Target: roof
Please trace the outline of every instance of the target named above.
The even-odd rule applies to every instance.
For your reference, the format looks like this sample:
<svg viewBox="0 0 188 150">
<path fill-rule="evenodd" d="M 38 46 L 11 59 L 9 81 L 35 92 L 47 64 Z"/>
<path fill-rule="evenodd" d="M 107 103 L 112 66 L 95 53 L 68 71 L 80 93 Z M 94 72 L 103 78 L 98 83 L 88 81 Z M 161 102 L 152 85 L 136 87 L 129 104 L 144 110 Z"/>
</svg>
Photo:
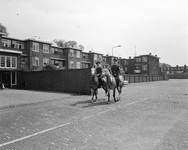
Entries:
<svg viewBox="0 0 188 150">
<path fill-rule="evenodd" d="M 28 38 L 30 39 L 26 39 L 22 41 L 34 41 L 42 43 L 50 44 L 51 46 L 51 42 L 44 41 L 33 39 L 35 38 Z"/>
<path fill-rule="evenodd" d="M 144 55 L 135 56 L 135 58 L 141 57 L 144 56 L 149 56 L 154 57 L 159 59 L 161 58 L 156 55 L 148 54 L 146 54 Z"/>
<path fill-rule="evenodd" d="M 63 49 L 71 49 L 76 50 L 83 51 L 83 50 L 71 47 L 60 47 Z"/>
<path fill-rule="evenodd" d="M 11 39 L 15 40 L 24 41 L 24 40 L 16 38 L 11 37 L 7 36 L 9 37 L 5 36 L 2 36 L 2 38 Z"/>
</svg>

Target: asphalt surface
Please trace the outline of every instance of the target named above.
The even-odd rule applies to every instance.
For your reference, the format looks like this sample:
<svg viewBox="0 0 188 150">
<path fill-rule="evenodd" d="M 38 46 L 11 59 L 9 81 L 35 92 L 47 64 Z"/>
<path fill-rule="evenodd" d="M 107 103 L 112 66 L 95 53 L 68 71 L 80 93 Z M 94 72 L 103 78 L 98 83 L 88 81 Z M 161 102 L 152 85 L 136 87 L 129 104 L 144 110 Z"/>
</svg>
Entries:
<svg viewBox="0 0 188 150">
<path fill-rule="evenodd" d="M 91 102 L 91 96 L 81 96 L 62 93 L 41 92 L 22 90 L 6 90 L 0 91 L 0 150 L 86 150 L 187 150 L 188 148 L 188 89 L 188 80 L 170 80 L 168 81 L 161 81 L 129 84 L 123 88 L 123 92 L 121 96 L 121 101 L 114 103 L 112 97 L 109 105 L 104 98 L 104 91 L 99 90 L 99 100 L 93 104 Z"/>
</svg>

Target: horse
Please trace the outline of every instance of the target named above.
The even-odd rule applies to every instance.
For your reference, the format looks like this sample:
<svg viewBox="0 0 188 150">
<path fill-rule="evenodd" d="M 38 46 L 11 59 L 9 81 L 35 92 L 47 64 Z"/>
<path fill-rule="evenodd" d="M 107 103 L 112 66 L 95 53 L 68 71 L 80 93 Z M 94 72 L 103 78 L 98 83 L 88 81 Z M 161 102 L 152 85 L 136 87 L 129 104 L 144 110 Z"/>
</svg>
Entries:
<svg viewBox="0 0 188 150">
<path fill-rule="evenodd" d="M 98 88 L 99 84 L 99 80 L 95 73 L 95 68 L 91 68 L 91 86 L 90 84 L 92 99 L 92 103 L 97 100 Z M 94 97 L 95 95 L 95 99 L 94 101 Z"/>
<path fill-rule="evenodd" d="M 108 102 L 110 102 L 110 90 L 114 91 L 113 92 L 113 94 L 114 102 L 120 101 L 119 100 L 122 98 L 120 97 L 122 90 L 123 85 L 124 87 L 124 79 L 122 75 L 119 75 L 119 77 L 117 80 L 112 74 L 108 74 L 110 75 L 107 77 L 107 82 L 106 91 L 108 98 Z M 116 92 L 116 88 L 118 92 L 118 95 L 117 100 L 115 94 Z"/>
<path fill-rule="evenodd" d="M 100 80 L 99 82 L 99 78 L 97 74 L 95 74 L 95 68 L 91 68 L 91 86 L 90 84 L 92 99 L 91 98 L 93 104 L 97 99 L 98 97 L 97 98 L 98 92 L 98 88 L 101 88 L 99 86 Z M 104 76 L 101 84 L 103 85 L 101 85 L 105 92 L 106 95 L 107 93 L 106 86 L 106 82 L 107 82 L 105 77 Z M 94 99 L 95 96 L 95 101 Z"/>
</svg>

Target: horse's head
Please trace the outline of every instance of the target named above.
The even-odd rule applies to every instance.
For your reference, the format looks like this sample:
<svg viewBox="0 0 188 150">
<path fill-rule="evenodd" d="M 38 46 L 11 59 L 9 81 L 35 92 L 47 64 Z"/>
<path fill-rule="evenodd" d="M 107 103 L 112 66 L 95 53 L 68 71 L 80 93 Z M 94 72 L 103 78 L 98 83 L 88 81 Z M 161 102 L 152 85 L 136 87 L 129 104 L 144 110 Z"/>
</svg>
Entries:
<svg viewBox="0 0 188 150">
<path fill-rule="evenodd" d="M 95 72 L 95 68 L 91 68 L 91 75 L 94 76 Z"/>
</svg>

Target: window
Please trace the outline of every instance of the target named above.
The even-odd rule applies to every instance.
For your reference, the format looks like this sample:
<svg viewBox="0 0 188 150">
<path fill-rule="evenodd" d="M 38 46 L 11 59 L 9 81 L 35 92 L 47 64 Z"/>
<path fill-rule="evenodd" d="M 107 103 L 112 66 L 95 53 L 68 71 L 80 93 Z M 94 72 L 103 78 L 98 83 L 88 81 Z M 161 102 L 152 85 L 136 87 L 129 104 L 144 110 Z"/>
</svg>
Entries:
<svg viewBox="0 0 188 150">
<path fill-rule="evenodd" d="M 49 58 L 43 58 L 43 66 L 47 66 L 45 65 L 49 64 Z"/>
<path fill-rule="evenodd" d="M 145 57 L 142 57 L 142 62 L 147 62 L 147 56 L 143 56 Z"/>
<path fill-rule="evenodd" d="M 70 50 L 70 57 L 74 57 L 74 50 Z"/>
<path fill-rule="evenodd" d="M 12 57 L 12 63 L 11 67 L 14 68 L 18 67 L 17 66 L 17 58 L 16 57 Z"/>
<path fill-rule="evenodd" d="M 51 54 L 54 54 L 54 48 L 51 48 Z"/>
<path fill-rule="evenodd" d="M 1 56 L 0 58 L 1 64 L 0 62 L 0 67 L 3 68 L 5 67 L 5 56 Z"/>
<path fill-rule="evenodd" d="M 59 59 L 59 66 L 62 67 L 63 65 L 63 61 L 60 61 Z"/>
<path fill-rule="evenodd" d="M 99 61 L 103 61 L 102 55 L 99 55 Z"/>
<path fill-rule="evenodd" d="M 11 47 L 11 40 L 3 39 L 2 39 L 3 45 L 5 47 Z"/>
<path fill-rule="evenodd" d="M 22 42 L 16 41 L 12 41 L 12 47 L 15 48 L 20 49 L 24 49 L 24 43 Z"/>
<path fill-rule="evenodd" d="M 49 45 L 45 44 L 43 44 L 43 53 L 49 53 Z"/>
<path fill-rule="evenodd" d="M 38 52 L 39 52 L 39 43 L 33 42 L 33 51 Z"/>
<path fill-rule="evenodd" d="M 94 60 L 97 60 L 97 54 L 94 54 Z"/>
<path fill-rule="evenodd" d="M 81 52 L 79 51 L 77 51 L 77 58 L 81 58 Z"/>
<path fill-rule="evenodd" d="M 89 65 L 86 63 L 82 63 L 82 68 L 89 68 Z"/>
<path fill-rule="evenodd" d="M 137 57 L 136 60 L 136 62 L 141 62 L 141 57 Z"/>
<path fill-rule="evenodd" d="M 79 62 L 76 63 L 76 68 L 79 69 L 81 68 L 81 63 Z"/>
<path fill-rule="evenodd" d="M 9 68 L 11 67 L 11 58 L 12 57 L 8 56 L 6 58 L 6 67 Z"/>
<path fill-rule="evenodd" d="M 73 69 L 74 67 L 74 61 L 70 61 L 70 69 Z"/>
<path fill-rule="evenodd" d="M 54 54 L 58 54 L 57 55 L 59 54 L 59 50 L 56 48 L 54 48 Z"/>
<path fill-rule="evenodd" d="M 0 68 L 16 68 L 17 66 L 17 58 L 16 57 L 6 56 L 0 56 Z"/>
<path fill-rule="evenodd" d="M 147 69 L 147 65 L 143 65 L 142 67 L 143 71 L 146 71 Z"/>
<path fill-rule="evenodd" d="M 88 54 L 83 54 L 82 52 L 82 58 L 84 59 L 88 59 Z"/>
<path fill-rule="evenodd" d="M 32 57 L 32 65 L 35 66 L 39 66 L 39 57 Z"/>
</svg>

